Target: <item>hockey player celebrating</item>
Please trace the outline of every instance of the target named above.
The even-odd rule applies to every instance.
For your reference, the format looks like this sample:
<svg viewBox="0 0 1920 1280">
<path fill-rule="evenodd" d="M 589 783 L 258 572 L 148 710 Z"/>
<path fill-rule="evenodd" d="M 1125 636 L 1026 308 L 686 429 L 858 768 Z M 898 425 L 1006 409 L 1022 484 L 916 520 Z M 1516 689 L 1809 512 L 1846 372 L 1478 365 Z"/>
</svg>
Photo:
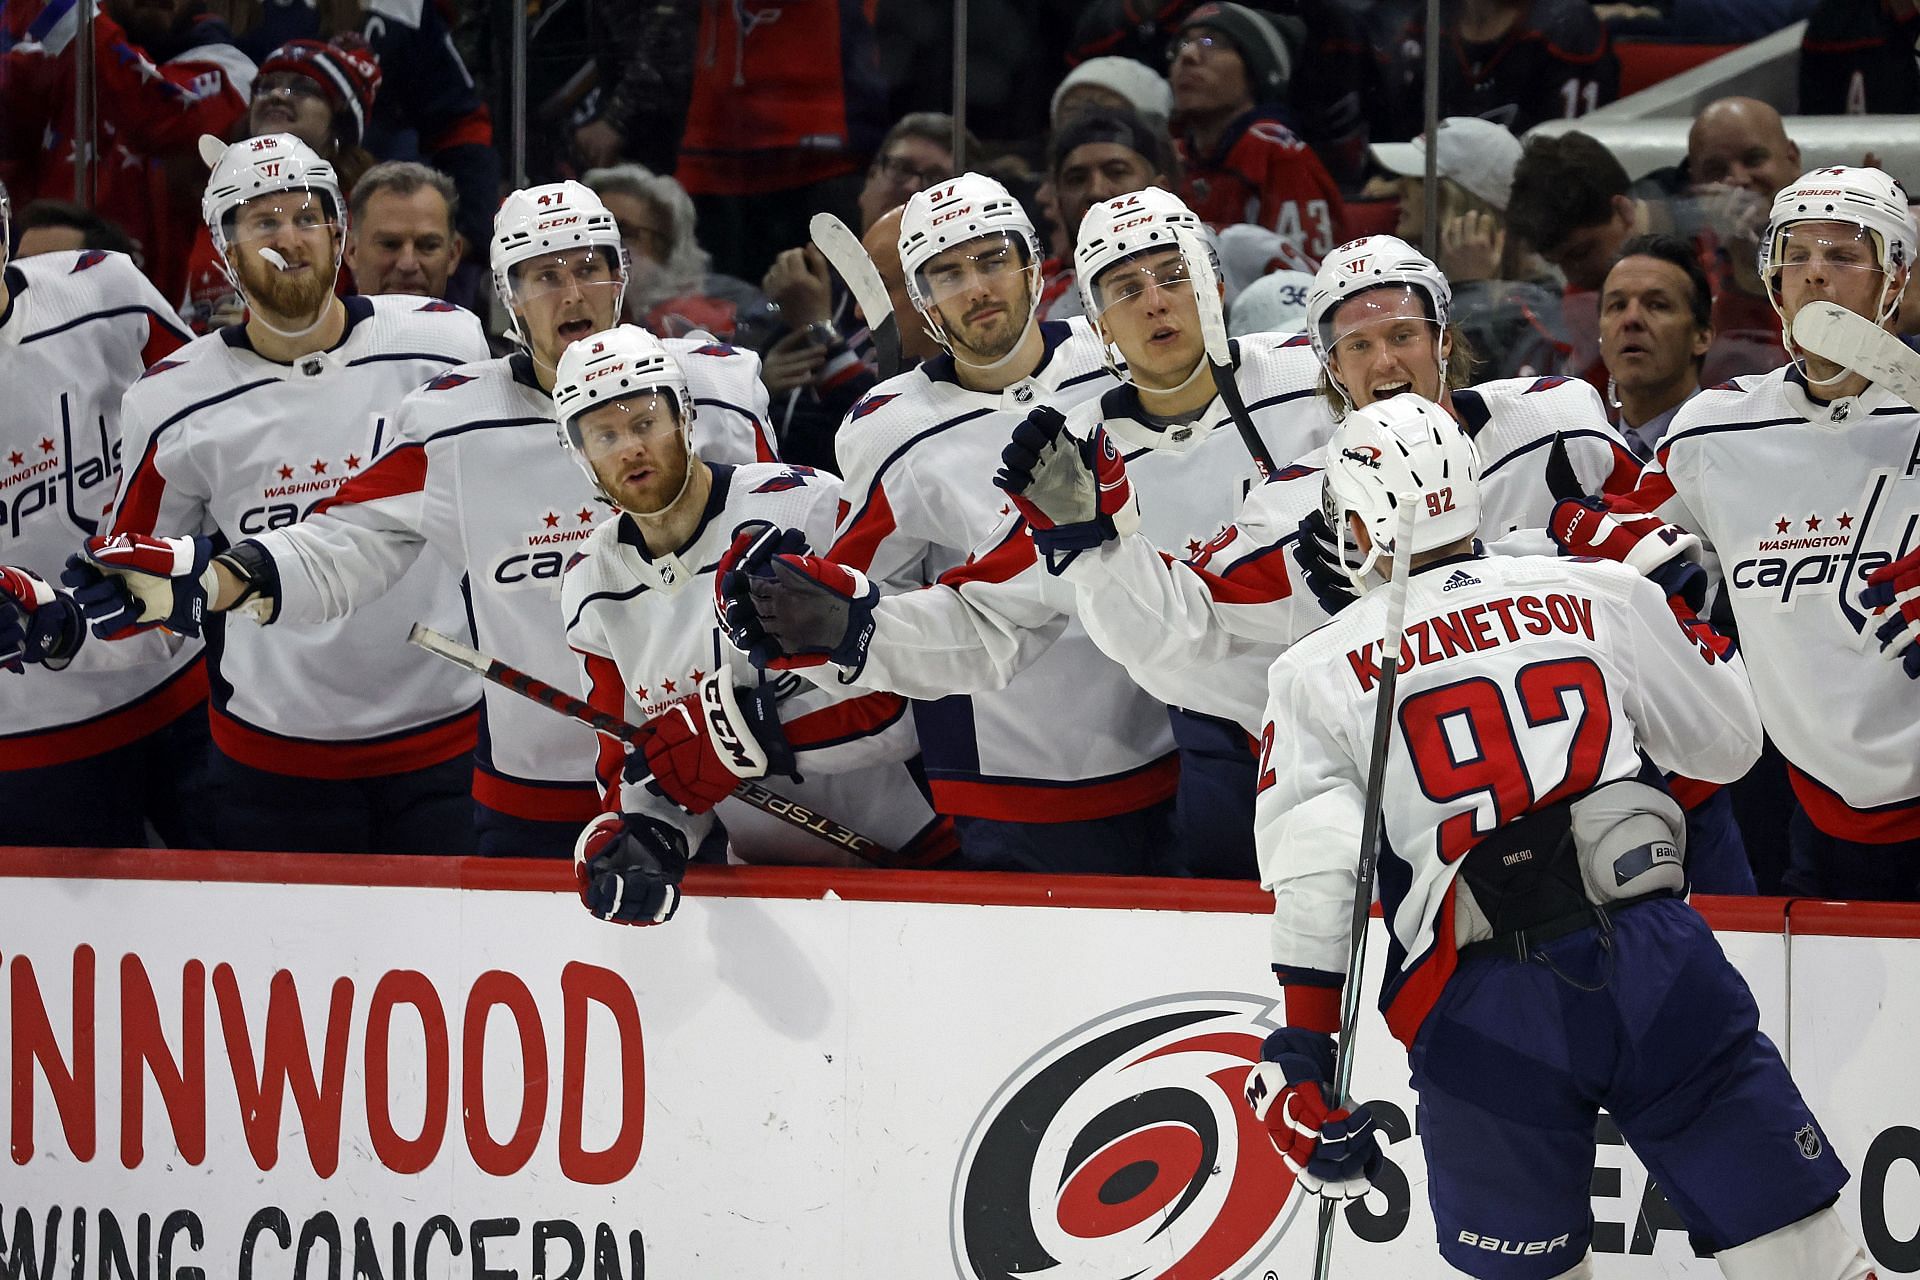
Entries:
<svg viewBox="0 0 1920 1280">
<path fill-rule="evenodd" d="M 198 644 L 185 645 L 152 666 L 93 670 L 100 646 L 81 652 L 88 633 L 72 595 L 56 585 L 61 564 L 79 540 L 98 531 L 120 472 L 120 397 L 146 366 L 169 356 L 190 337 L 130 259 L 112 252 L 57 252 L 8 263 L 9 203 L 0 186 L 0 401 L 9 409 L 0 425 L 0 561 L 0 663 L 0 735 L 0 807 L 7 813 L 6 840 L 16 845 L 142 846 L 148 819 L 173 847 L 200 842 L 198 814 L 184 792 L 189 776 L 204 765 L 206 679 Z M 76 662 L 87 675 L 69 678 L 54 672 Z"/>
<path fill-rule="evenodd" d="M 497 214 L 490 253 L 495 285 L 520 353 L 459 366 L 407 396 L 394 412 L 383 452 L 300 523 L 257 533 L 251 584 L 217 560 L 211 609 L 261 599 L 269 622 L 331 623 L 380 599 L 412 570 L 429 542 L 463 582 L 476 643 L 491 655 L 552 682 L 572 681 L 558 603 L 562 568 L 606 510 L 598 493 L 556 447 L 551 389 L 560 355 L 577 338 L 615 325 L 627 279 L 618 226 L 595 193 L 573 181 L 515 191 Z M 488 855 L 568 856 L 580 825 L 599 811 L 592 732 L 497 686 L 483 684 L 482 725 L 472 776 L 477 850 Z M 668 345 L 685 368 L 696 403 L 695 445 L 713 461 L 746 462 L 772 457 L 756 356 L 706 339 L 673 339 Z"/>
<path fill-rule="evenodd" d="M 1408 1049 L 1441 1254 L 1455 1269 L 1490 1280 L 1588 1277 L 1595 1113 L 1605 1106 L 1691 1232 L 1733 1280 L 1861 1280 L 1874 1274 L 1831 1206 L 1847 1175 L 1759 1024 L 1753 998 L 1682 891 L 1684 828 L 1679 807 L 1643 777 L 1643 753 L 1665 768 L 1724 783 L 1742 775 L 1760 750 L 1760 721 L 1740 663 L 1727 642 L 1677 610 L 1647 578 L 1609 561 L 1475 554 L 1480 473 L 1472 446 L 1452 417 L 1422 399 L 1401 396 L 1350 414 L 1327 449 L 1328 514 L 1351 538 L 1359 561 L 1344 565 L 1365 592 L 1355 604 L 1281 655 L 1271 670 L 1257 814 L 1260 861 L 1275 894 L 1274 963 L 1290 1024 L 1269 1036 L 1245 1092 L 1307 1190 L 1341 1199 L 1364 1194 L 1379 1141 L 1366 1113 L 1329 1109 L 1356 886 L 1357 843 L 1327 833 L 1358 830 L 1364 803 L 1381 804 L 1378 888 L 1390 942 L 1380 1000 L 1389 1028 Z M 1405 640 L 1395 703 L 1381 694 L 1382 639 L 1393 593 L 1403 591 Z M 1380 796 L 1364 797 L 1376 715 L 1388 723 Z M 1378 590 L 1378 572 L 1399 555 L 1411 556 L 1411 578 Z"/>
<path fill-rule="evenodd" d="M 250 310 L 247 322 L 201 337 L 152 367 L 127 393 L 121 409 L 126 469 L 107 536 L 89 538 L 67 577 L 97 636 L 166 631 L 170 644 L 210 627 L 213 835 L 221 848 L 413 852 L 465 851 L 472 846 L 469 774 L 478 692 L 473 678 L 405 644 L 414 621 L 454 630 L 464 617 L 455 580 L 438 560 L 417 562 L 386 597 L 351 620 L 274 633 L 205 616 L 216 556 L 238 581 L 251 584 L 266 572 L 265 560 L 244 536 L 293 523 L 391 444 L 391 416 L 408 391 L 447 369 L 486 355 L 476 318 L 448 304 L 408 297 L 335 297 L 345 206 L 331 168 L 288 134 L 234 143 L 215 162 L 202 205 L 207 224 Z M 127 640 L 130 663 L 161 636 Z"/>
<path fill-rule="evenodd" d="M 1035 408 L 1017 433 L 1063 424 L 1075 440 L 1112 442 L 1142 496 L 1141 532 L 1144 542 L 1197 554 L 1232 517 L 1240 495 L 1258 480 L 1259 470 L 1219 394 L 1204 349 L 1195 275 L 1220 295 L 1210 263 L 1190 264 L 1176 234 L 1201 232 L 1199 220 L 1172 193 L 1152 188 L 1096 204 L 1089 210 L 1076 239 L 1076 278 L 1109 366 L 1123 384 L 1063 413 L 1051 405 Z M 1053 565 L 1071 559 L 1078 544 L 1066 530 L 1048 530 L 1028 539 L 1012 517 L 1001 520 L 982 553 L 926 588 L 886 597 L 874 605 L 864 664 L 841 674 L 856 683 L 924 698 L 999 689 L 1045 652 L 1072 613 L 1072 592 L 1053 580 L 1034 552 L 1037 539 Z M 1177 828 L 1186 869 L 1205 874 L 1252 876 L 1251 820 L 1253 761 L 1237 725 L 1175 709 L 1171 725 L 1181 752 Z M 1261 456 L 1291 459 L 1323 443 L 1334 425 L 1313 391 L 1319 368 L 1303 335 L 1259 334 L 1234 344 L 1235 373 Z M 815 663 L 848 646 L 846 637 L 799 629 L 822 619 L 806 606 L 811 586 L 799 557 L 788 557 L 777 574 L 763 563 L 746 564 L 735 588 L 745 644 L 792 665 L 797 655 L 811 654 Z"/>
<path fill-rule="evenodd" d="M 1813 171 L 1777 193 L 1761 254 L 1761 272 L 1793 348 L 1789 366 L 1700 393 L 1678 413 L 1640 490 L 1622 504 L 1692 530 L 1715 552 L 1723 597 L 1736 624 L 1768 735 L 1785 758 L 1799 808 L 1791 823 L 1789 885 L 1795 892 L 1847 898 L 1920 899 L 1920 687 L 1871 652 L 1890 622 L 1874 612 L 1894 602 L 1895 560 L 1920 550 L 1920 413 L 1884 387 L 1791 341 L 1796 319 L 1807 306 L 1829 303 L 1891 330 L 1918 243 L 1905 192 L 1877 168 L 1830 168 Z M 1587 529 L 1609 530 L 1588 506 L 1568 502 L 1555 521 L 1570 550 L 1594 555 Z M 1652 562 L 1672 557 L 1673 549 L 1648 545 L 1638 553 Z"/>
<path fill-rule="evenodd" d="M 1085 321 L 1036 322 L 1041 251 L 1031 221 L 1001 185 L 979 174 L 966 174 L 914 195 L 905 208 L 900 241 L 903 272 L 919 318 L 948 353 L 883 383 L 852 410 L 837 439 L 847 507 L 828 557 L 876 588 L 852 605 L 863 614 L 876 596 L 924 587 L 963 565 L 971 552 L 1000 533 L 1008 507 L 990 483 L 1007 435 L 1035 404 L 1044 402 L 1065 409 L 1116 386 Z M 915 702 L 914 713 L 935 808 L 955 818 L 965 865 L 995 869 L 1147 872 L 1165 858 L 1177 762 L 1164 707 L 1143 693 L 1070 622 L 1047 609 L 1063 633 L 1047 652 L 996 692 Z M 849 650 L 837 659 L 858 666 Z"/>
<path fill-rule="evenodd" d="M 794 677 L 772 684 L 737 677 L 710 614 L 713 567 L 743 526 L 762 531 L 778 526 L 827 538 L 841 491 L 835 479 L 806 468 L 767 463 L 711 464 L 693 447 L 696 408 L 679 365 L 656 338 L 635 326 L 622 326 L 576 342 L 559 358 L 554 397 L 567 451 L 621 514 L 596 528 L 565 577 L 562 602 L 568 641 L 582 658 L 587 699 L 603 712 L 643 723 L 649 740 L 625 760 L 620 744 L 605 739 L 599 764 L 609 810 L 581 831 L 574 855 L 583 898 L 597 917 L 631 923 L 658 923 L 673 914 L 682 872 L 693 854 L 720 861 L 729 832 L 759 860 L 821 862 L 829 848 L 813 835 L 775 824 L 729 795 L 744 780 L 764 779 L 773 793 L 863 829 L 911 858 L 938 859 L 951 851 L 951 828 L 934 817 L 903 763 L 915 751 L 904 702 L 898 696 L 817 689 Z"/>
</svg>

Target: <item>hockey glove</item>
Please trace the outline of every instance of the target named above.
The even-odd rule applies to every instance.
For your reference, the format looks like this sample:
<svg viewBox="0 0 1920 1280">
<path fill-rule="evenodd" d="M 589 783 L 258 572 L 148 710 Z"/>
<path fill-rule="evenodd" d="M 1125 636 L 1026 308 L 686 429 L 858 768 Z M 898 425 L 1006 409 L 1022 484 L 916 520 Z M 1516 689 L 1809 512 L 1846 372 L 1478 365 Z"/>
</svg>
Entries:
<svg viewBox="0 0 1920 1280">
<path fill-rule="evenodd" d="M 1065 431 L 1065 417 L 1057 409 L 1045 405 L 1034 408 L 1014 430 L 993 483 L 1008 493 L 1029 526 L 1036 545 L 1052 573 L 1060 574 L 1078 553 L 1139 529 L 1139 512 L 1124 462 L 1103 428 L 1097 428 L 1091 440 L 1078 440 Z"/>
<path fill-rule="evenodd" d="M 1920 679 L 1920 549 L 1903 557 L 1873 571 L 1861 596 L 1863 605 L 1888 615 L 1874 633 L 1886 658 L 1901 661 L 1909 678 Z"/>
<path fill-rule="evenodd" d="M 644 726 L 650 733 L 640 754 L 630 757 L 625 773 L 628 783 L 642 784 L 693 814 L 706 813 L 731 794 L 742 780 L 776 774 L 791 777 L 796 773 L 794 754 L 779 723 L 772 685 L 738 688 L 728 673 L 720 671 L 702 680 L 695 700 L 682 702 Z"/>
<path fill-rule="evenodd" d="M 715 568 L 715 606 L 717 622 L 732 645 L 745 654 L 756 668 L 765 669 L 783 656 L 779 645 L 766 632 L 753 605 L 750 588 L 753 577 L 769 577 L 771 560 L 777 555 L 803 555 L 809 550 L 804 534 L 798 529 L 783 529 L 760 521 L 740 529 Z"/>
<path fill-rule="evenodd" d="M 681 896 L 679 889 L 689 858 L 686 836 L 670 825 L 645 815 L 605 813 L 587 824 L 575 843 L 574 860 L 577 887 L 583 904 L 598 919 L 637 925 L 661 924 L 673 916 Z"/>
<path fill-rule="evenodd" d="M 18 567 L 0 565 L 0 668 L 22 674 L 26 663 L 41 664 L 54 671 L 67 666 L 87 638 L 83 612 L 69 593 L 57 589 L 32 572 Z"/>
<path fill-rule="evenodd" d="M 1341 549 L 1323 512 L 1316 510 L 1301 520 L 1292 554 L 1309 589 L 1325 612 L 1334 616 L 1359 598 L 1358 590 L 1341 564 Z"/>
<path fill-rule="evenodd" d="M 1334 1043 L 1331 1035 L 1288 1026 L 1271 1033 L 1263 1044 L 1262 1061 L 1249 1071 L 1245 1087 L 1246 1100 L 1255 1117 L 1265 1123 L 1272 1141 L 1304 1190 L 1334 1200 L 1357 1199 L 1368 1192 L 1384 1161 L 1369 1109 L 1364 1105 L 1350 1109 L 1330 1109 L 1327 1099 L 1334 1070 Z"/>
<path fill-rule="evenodd" d="M 731 641 L 760 669 L 789 670 L 835 663 L 847 669 L 849 680 L 863 668 L 876 625 L 873 613 L 880 592 L 860 572 L 821 557 L 801 554 L 806 542 L 796 531 L 769 531 L 745 548 L 718 586 L 722 623 Z M 740 549 L 744 533 L 733 544 Z"/>
<path fill-rule="evenodd" d="M 1558 501 L 1549 517 L 1548 532 L 1564 554 L 1608 559 L 1624 564 L 1656 582 L 1669 596 L 1678 597 L 1695 613 L 1703 607 L 1707 583 L 1706 573 L 1697 563 L 1702 547 L 1697 536 L 1652 514 L 1612 505 L 1598 497 L 1581 497 Z"/>
<path fill-rule="evenodd" d="M 213 557 L 213 541 L 206 537 L 159 538 L 134 534 L 89 537 L 78 554 L 70 558 L 61 580 L 71 587 L 96 636 L 107 639 L 159 627 L 186 637 L 198 637 L 207 609 L 208 593 L 216 585 L 209 565 Z"/>
</svg>

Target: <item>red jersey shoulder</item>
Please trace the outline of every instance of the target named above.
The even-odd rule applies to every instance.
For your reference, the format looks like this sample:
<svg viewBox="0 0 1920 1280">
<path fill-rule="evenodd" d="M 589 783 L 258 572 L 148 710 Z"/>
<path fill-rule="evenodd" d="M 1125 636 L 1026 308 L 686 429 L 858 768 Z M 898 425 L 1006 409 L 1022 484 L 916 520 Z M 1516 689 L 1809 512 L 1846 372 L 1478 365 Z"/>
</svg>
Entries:
<svg viewBox="0 0 1920 1280">
<path fill-rule="evenodd" d="M 1259 120 L 1249 126 L 1244 137 L 1257 141 L 1264 149 L 1276 149 L 1292 153 L 1301 153 L 1309 150 L 1304 141 L 1284 124 L 1273 120 Z"/>
</svg>

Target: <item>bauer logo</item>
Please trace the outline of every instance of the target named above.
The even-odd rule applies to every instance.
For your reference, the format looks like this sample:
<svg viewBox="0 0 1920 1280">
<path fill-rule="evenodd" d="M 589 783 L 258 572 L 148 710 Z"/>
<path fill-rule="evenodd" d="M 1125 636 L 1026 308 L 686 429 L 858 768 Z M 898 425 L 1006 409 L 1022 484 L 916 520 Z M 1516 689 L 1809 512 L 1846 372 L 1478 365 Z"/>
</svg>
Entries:
<svg viewBox="0 0 1920 1280">
<path fill-rule="evenodd" d="M 952 1239 L 958 1271 L 970 1280 L 1003 1280 L 1038 1275 L 1070 1275 L 1087 1280 L 1157 1280 L 1245 1276 L 1273 1249 L 1304 1197 L 1292 1197 L 1294 1178 L 1242 1096 L 1244 1081 L 1278 1015 L 1274 1002 L 1236 993 L 1196 993 L 1161 998 L 1113 1012 L 1082 1026 L 1040 1051 L 1004 1082 L 975 1124 L 956 1173 L 951 1207 Z"/>
</svg>

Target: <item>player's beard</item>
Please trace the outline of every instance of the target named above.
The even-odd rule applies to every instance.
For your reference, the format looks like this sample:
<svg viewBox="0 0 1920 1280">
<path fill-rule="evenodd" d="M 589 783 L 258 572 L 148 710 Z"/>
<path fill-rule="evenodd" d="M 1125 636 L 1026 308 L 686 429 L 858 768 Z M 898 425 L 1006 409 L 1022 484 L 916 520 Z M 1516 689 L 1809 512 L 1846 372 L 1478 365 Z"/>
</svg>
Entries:
<svg viewBox="0 0 1920 1280">
<path fill-rule="evenodd" d="M 968 363 L 978 365 L 991 364 L 1004 358 L 1017 346 L 1024 336 L 1032 312 L 1030 287 L 1026 284 L 1017 303 L 1009 304 L 998 299 L 987 305 L 1002 308 L 1000 315 L 988 317 L 985 325 L 970 324 L 967 319 L 968 312 L 962 311 L 959 324 L 946 322 L 948 334 L 955 347 L 964 351 Z M 985 308 L 976 304 L 974 312 Z"/>
<path fill-rule="evenodd" d="M 333 281 L 317 263 L 308 263 L 309 269 L 296 278 L 290 278 L 253 254 L 237 254 L 239 280 L 250 302 L 259 308 L 289 322 L 296 323 L 313 319 L 332 295 Z"/>
</svg>

